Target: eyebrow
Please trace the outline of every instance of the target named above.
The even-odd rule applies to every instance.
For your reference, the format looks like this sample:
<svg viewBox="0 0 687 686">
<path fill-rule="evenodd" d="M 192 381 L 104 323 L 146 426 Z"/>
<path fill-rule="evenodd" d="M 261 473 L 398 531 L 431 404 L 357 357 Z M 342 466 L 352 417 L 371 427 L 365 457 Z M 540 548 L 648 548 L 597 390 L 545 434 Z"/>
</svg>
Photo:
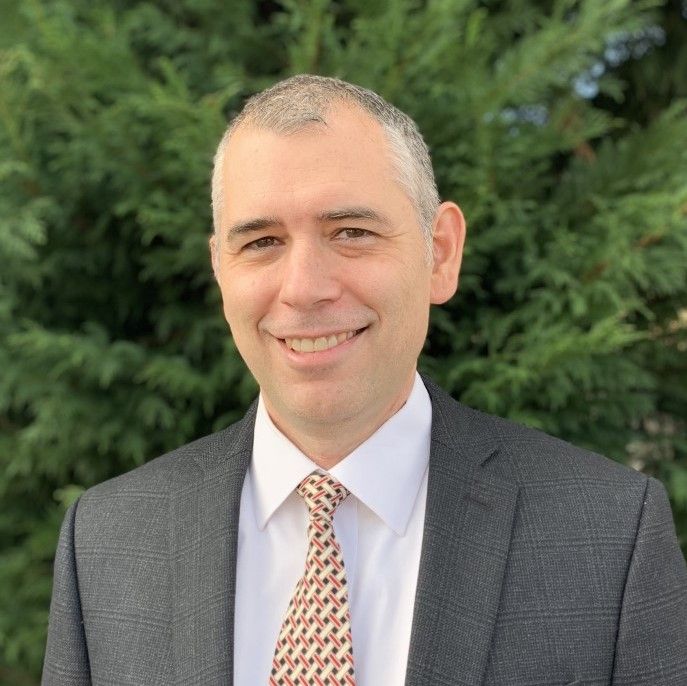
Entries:
<svg viewBox="0 0 687 686">
<path fill-rule="evenodd" d="M 384 215 L 369 207 L 363 206 L 346 206 L 325 211 L 317 215 L 317 221 L 322 222 L 329 222 L 353 219 L 375 221 L 385 225 L 390 225 L 390 221 Z M 284 222 L 275 216 L 267 216 L 253 218 L 230 225 L 227 229 L 226 236 L 228 240 L 245 234 L 275 227 L 284 227 Z"/>
<path fill-rule="evenodd" d="M 259 217 L 235 223 L 228 227 L 226 235 L 228 239 L 245 234 L 266 229 L 267 228 L 278 226 L 283 226 L 283 222 L 276 217 L 267 216 L 265 217 Z"/>
<path fill-rule="evenodd" d="M 390 221 L 383 215 L 369 207 L 363 206 L 348 206 L 337 208 L 320 213 L 317 218 L 320 222 L 347 220 L 347 219 L 364 220 L 369 220 L 378 222 L 384 224 L 389 225 Z"/>
</svg>

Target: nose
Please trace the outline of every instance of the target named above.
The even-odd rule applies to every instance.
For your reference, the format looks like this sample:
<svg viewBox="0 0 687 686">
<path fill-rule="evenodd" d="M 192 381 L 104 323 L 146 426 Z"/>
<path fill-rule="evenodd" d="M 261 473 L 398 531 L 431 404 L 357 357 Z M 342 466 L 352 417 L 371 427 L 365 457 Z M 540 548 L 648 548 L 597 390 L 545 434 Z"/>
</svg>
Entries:
<svg viewBox="0 0 687 686">
<path fill-rule="evenodd" d="M 280 294 L 280 301 L 299 310 L 307 310 L 315 308 L 325 303 L 337 300 L 341 294 L 341 284 L 337 271 L 335 257 L 316 241 L 294 241 L 282 259 Z"/>
</svg>

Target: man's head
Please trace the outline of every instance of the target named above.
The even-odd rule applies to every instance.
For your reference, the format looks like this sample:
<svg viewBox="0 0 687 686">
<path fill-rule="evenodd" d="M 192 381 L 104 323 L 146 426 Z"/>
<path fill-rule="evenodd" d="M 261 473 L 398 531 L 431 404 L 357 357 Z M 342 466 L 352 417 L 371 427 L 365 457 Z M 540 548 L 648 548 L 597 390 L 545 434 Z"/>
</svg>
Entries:
<svg viewBox="0 0 687 686">
<path fill-rule="evenodd" d="M 260 386 L 268 410 L 280 429 L 312 456 L 307 438 L 316 437 L 319 451 L 329 432 L 340 438 L 328 457 L 341 457 L 367 437 L 406 401 L 426 334 L 430 303 L 443 303 L 455 293 L 465 228 L 459 208 L 452 203 L 435 204 L 425 234 L 415 198 L 399 172 L 399 157 L 383 124 L 356 100 L 329 92 L 342 83 L 314 77 L 296 77 L 253 99 L 232 126 L 218 150 L 213 197 L 217 230 L 211 241 L 214 270 L 222 292 L 225 316 L 240 352 Z M 398 112 L 397 119 L 418 138 L 428 163 L 427 151 L 411 120 Z M 272 92 L 277 100 L 262 106 Z M 369 102 L 384 101 L 370 92 Z M 428 234 L 432 259 L 427 258 Z"/>
<path fill-rule="evenodd" d="M 415 122 L 407 115 L 372 91 L 338 79 L 313 75 L 298 75 L 277 83 L 270 88 L 251 97 L 226 131 L 217 149 L 212 179 L 212 201 L 214 226 L 217 231 L 223 200 L 221 189 L 226 146 L 233 133 L 243 122 L 284 134 L 296 132 L 314 124 L 325 124 L 327 114 L 334 103 L 347 103 L 362 109 L 378 122 L 385 135 L 398 183 L 404 188 L 414 207 L 427 244 L 427 255 L 431 257 L 431 230 L 435 212 L 440 202 L 429 152 Z"/>
</svg>

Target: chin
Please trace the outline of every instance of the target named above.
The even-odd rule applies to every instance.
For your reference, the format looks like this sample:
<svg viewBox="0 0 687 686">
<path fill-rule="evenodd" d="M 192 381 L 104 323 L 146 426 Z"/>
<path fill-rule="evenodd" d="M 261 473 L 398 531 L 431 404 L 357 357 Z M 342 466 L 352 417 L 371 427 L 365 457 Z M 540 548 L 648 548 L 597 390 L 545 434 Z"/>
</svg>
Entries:
<svg viewBox="0 0 687 686">
<path fill-rule="evenodd" d="M 352 393 L 350 389 L 343 387 L 315 388 L 306 386 L 301 388 L 292 388 L 286 393 L 279 393 L 279 413 L 285 421 L 289 416 L 295 421 L 305 424 L 327 424 L 333 426 L 348 421 L 360 413 L 360 393 Z"/>
<path fill-rule="evenodd" d="M 301 421 L 309 423 L 326 424 L 335 426 L 352 418 L 356 413 L 355 408 L 349 403 L 343 403 L 340 398 L 335 399 L 327 398 L 320 398 L 303 399 L 299 402 L 293 403 L 291 410 L 292 414 L 298 417 Z"/>
</svg>

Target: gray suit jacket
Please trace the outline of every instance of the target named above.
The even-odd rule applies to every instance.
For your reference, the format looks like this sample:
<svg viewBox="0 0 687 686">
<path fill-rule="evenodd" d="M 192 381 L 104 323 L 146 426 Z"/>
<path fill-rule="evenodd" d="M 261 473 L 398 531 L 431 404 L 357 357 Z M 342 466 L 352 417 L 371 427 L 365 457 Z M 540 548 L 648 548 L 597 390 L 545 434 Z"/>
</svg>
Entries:
<svg viewBox="0 0 687 686">
<path fill-rule="evenodd" d="M 426 516 L 406 682 L 408 686 L 596 684 L 687 684 L 687 569 L 677 543 L 666 493 L 657 481 L 557 439 L 462 406 L 425 379 L 434 407 Z M 223 685 L 232 684 L 235 574 L 240 493 L 251 455 L 254 406 L 240 422 L 87 491 L 66 515 L 58 548 L 43 685 Z M 384 584 L 383 571 L 373 583 Z"/>
</svg>

